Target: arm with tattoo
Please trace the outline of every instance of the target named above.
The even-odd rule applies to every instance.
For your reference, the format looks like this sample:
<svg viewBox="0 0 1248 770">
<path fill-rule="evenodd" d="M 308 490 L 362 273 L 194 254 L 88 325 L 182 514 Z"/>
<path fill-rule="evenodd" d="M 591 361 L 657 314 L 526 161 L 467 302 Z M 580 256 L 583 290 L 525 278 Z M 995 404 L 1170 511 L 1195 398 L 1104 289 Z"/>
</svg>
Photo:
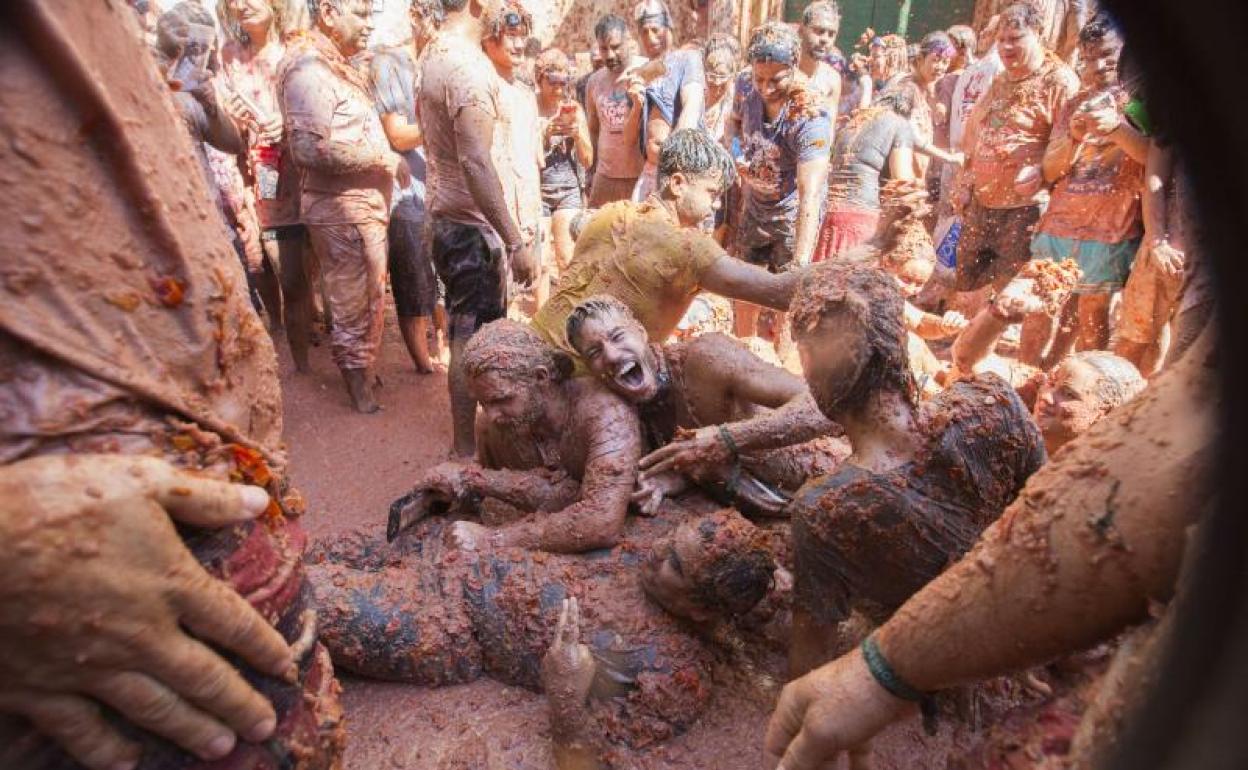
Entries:
<svg viewBox="0 0 1248 770">
<path fill-rule="evenodd" d="M 574 418 L 582 425 L 569 427 L 580 432 L 588 447 L 579 500 L 558 512 L 534 517 L 529 520 L 500 528 L 496 534 L 496 542 L 503 545 L 520 546 L 555 552 L 576 553 L 615 545 L 622 529 L 636 478 L 638 461 L 642 445 L 639 425 L 633 409 L 613 395 L 602 391 L 579 399 Z"/>
</svg>

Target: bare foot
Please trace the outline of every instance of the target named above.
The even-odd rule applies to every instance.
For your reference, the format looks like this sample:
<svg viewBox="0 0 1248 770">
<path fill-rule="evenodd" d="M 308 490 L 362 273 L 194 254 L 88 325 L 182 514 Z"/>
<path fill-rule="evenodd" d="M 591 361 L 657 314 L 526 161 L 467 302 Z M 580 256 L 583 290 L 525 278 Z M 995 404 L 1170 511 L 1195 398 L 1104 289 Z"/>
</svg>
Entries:
<svg viewBox="0 0 1248 770">
<path fill-rule="evenodd" d="M 375 398 L 372 388 L 368 382 L 365 369 L 344 369 L 342 372 L 353 407 L 360 413 L 371 414 L 380 411 L 381 407 Z"/>
</svg>

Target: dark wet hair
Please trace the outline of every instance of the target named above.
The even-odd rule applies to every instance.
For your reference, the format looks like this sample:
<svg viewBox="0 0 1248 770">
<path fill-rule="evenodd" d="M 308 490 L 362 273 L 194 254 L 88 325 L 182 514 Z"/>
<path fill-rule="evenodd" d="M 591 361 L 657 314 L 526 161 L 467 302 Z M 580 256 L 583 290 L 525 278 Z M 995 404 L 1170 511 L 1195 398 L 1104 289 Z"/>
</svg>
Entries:
<svg viewBox="0 0 1248 770">
<path fill-rule="evenodd" d="M 715 33 L 710 36 L 703 46 L 703 55 L 704 61 L 708 59 L 714 53 L 725 51 L 731 55 L 735 67 L 740 57 L 740 45 L 735 36 L 724 33 Z"/>
<path fill-rule="evenodd" d="M 675 131 L 662 143 L 659 153 L 657 176 L 657 185 L 661 189 L 669 177 L 679 172 L 687 176 L 697 176 L 715 173 L 720 174 L 725 186 L 730 185 L 735 179 L 736 174 L 734 161 L 722 145 L 701 129 L 689 128 Z"/>
<path fill-rule="evenodd" d="M 1094 369 L 1098 376 L 1096 392 L 1104 408 L 1115 408 L 1129 401 L 1145 389 L 1147 383 L 1138 370 L 1130 361 L 1107 351 L 1085 351 L 1072 354 L 1064 359 L 1059 365 L 1074 361 L 1082 363 Z"/>
<path fill-rule="evenodd" d="M 874 106 L 887 108 L 904 118 L 910 118 L 915 108 L 916 89 L 908 87 L 903 84 L 897 84 L 878 94 L 874 101 Z"/>
<path fill-rule="evenodd" d="M 615 14 L 607 14 L 600 17 L 594 27 L 594 35 L 596 40 L 603 40 L 610 32 L 618 32 L 626 37 L 628 32 L 628 26 L 626 21 L 621 17 Z"/>
<path fill-rule="evenodd" d="M 613 316 L 636 323 L 636 318 L 631 309 L 620 300 L 613 296 L 607 295 L 594 295 L 575 306 L 569 315 L 565 323 L 565 337 L 575 350 L 580 351 L 577 340 L 584 325 L 587 321 Z"/>
<path fill-rule="evenodd" d="M 573 365 L 569 357 L 549 345 L 537 332 L 527 325 L 507 319 L 501 319 L 485 325 L 473 335 L 465 346 L 462 365 L 466 376 L 474 378 L 491 371 L 497 372 L 510 379 L 531 379 L 535 370 L 540 367 L 544 367 L 555 381 L 562 381 L 571 376 Z"/>
<path fill-rule="evenodd" d="M 463 10 L 468 5 L 468 0 L 441 0 L 442 7 L 446 13 L 455 13 Z"/>
<path fill-rule="evenodd" d="M 805 7 L 802 16 L 802 25 L 809 25 L 817 14 L 824 13 L 829 14 L 839 20 L 841 17 L 841 12 L 835 0 L 816 0 Z"/>
<path fill-rule="evenodd" d="M 1122 38 L 1120 32 L 1111 16 L 1103 11 L 1097 13 L 1080 29 L 1078 37 L 1081 45 L 1101 42 L 1110 36 Z"/>
<path fill-rule="evenodd" d="M 924 36 L 918 45 L 917 56 L 924 57 L 938 51 L 950 50 L 955 53 L 957 49 L 951 36 L 945 32 L 941 31 L 934 31 Z"/>
<path fill-rule="evenodd" d="M 734 617 L 747 613 L 764 598 L 771 587 L 776 566 L 774 558 L 756 527 L 735 511 L 727 509 L 706 516 L 697 523 L 697 530 L 706 552 L 706 558 L 693 565 L 683 565 L 692 587 L 690 599 L 696 606 L 720 616 Z"/>
<path fill-rule="evenodd" d="M 543 51 L 537 56 L 534 67 L 535 78 L 539 80 L 543 78 L 548 74 L 556 72 L 567 73 L 572 70 L 572 63 L 568 56 L 559 48 L 552 47 Z"/>
<path fill-rule="evenodd" d="M 1012 27 L 1017 29 L 1022 28 L 1030 29 L 1038 34 L 1043 31 L 1044 20 L 1039 8 L 1031 2 L 1014 2 L 1001 11 L 999 18 L 999 24 L 1000 28 Z"/>
<path fill-rule="evenodd" d="M 161 56 L 171 60 L 180 54 L 193 27 L 207 28 L 216 36 L 216 25 L 210 12 L 196 2 L 184 0 L 163 13 L 158 18 L 156 26 L 156 47 Z"/>
<path fill-rule="evenodd" d="M 412 0 L 411 5 L 409 10 L 409 14 L 417 15 L 422 19 L 432 22 L 436 28 L 440 28 L 445 19 L 446 10 L 442 0 Z"/>
<path fill-rule="evenodd" d="M 914 379 L 909 365 L 907 331 L 904 320 L 904 301 L 896 282 L 888 273 L 874 266 L 841 260 L 819 263 L 797 287 L 790 310 L 794 334 L 799 337 L 813 333 L 825 318 L 848 315 L 860 329 L 861 340 L 846 339 L 844 343 L 857 347 L 861 360 L 855 381 L 842 392 L 827 393 L 815 383 L 809 383 L 819 405 L 825 415 L 857 410 L 874 394 L 883 391 L 898 392 L 913 402 L 916 396 Z"/>
<path fill-rule="evenodd" d="M 523 28 L 527 33 L 533 30 L 533 20 L 531 15 L 523 5 L 517 0 L 503 0 L 493 12 L 483 19 L 483 39 L 500 38 L 506 31 Z"/>
<path fill-rule="evenodd" d="M 801 46 L 800 39 L 795 31 L 786 23 L 775 21 L 769 21 L 756 27 L 752 32 L 746 52 L 746 60 L 751 63 L 760 62 L 775 62 L 783 64 L 795 65 L 800 58 Z"/>
</svg>

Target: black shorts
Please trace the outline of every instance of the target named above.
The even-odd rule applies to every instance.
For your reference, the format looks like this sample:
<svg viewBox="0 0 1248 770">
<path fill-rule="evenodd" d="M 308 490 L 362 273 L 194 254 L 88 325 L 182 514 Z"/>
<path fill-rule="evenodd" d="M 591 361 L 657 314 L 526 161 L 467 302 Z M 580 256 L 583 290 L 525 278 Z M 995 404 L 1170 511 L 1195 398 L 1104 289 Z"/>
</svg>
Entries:
<svg viewBox="0 0 1248 770">
<path fill-rule="evenodd" d="M 505 317 L 507 304 L 507 285 L 503 252 L 491 248 L 480 226 L 462 224 L 434 218 L 429 224 L 433 265 L 446 290 L 446 307 L 449 318 L 448 338 L 466 340 L 486 323 Z"/>
<path fill-rule="evenodd" d="M 543 186 L 541 191 L 543 216 L 550 216 L 557 211 L 567 209 L 577 210 L 585 208 L 585 204 L 580 187 L 556 187 L 550 188 Z"/>
<path fill-rule="evenodd" d="M 392 218 L 388 228 L 388 265 L 391 287 L 398 317 L 427 317 L 433 314 L 437 299 L 437 284 L 431 259 L 428 251 L 425 247 L 425 222 Z"/>
<path fill-rule="evenodd" d="M 1031 241 L 1042 212 L 1038 205 L 1011 209 L 990 209 L 972 201 L 963 219 L 956 260 L 956 290 L 961 291 L 973 291 L 991 284 L 1001 287 L 1012 278 L 1031 257 Z"/>
</svg>

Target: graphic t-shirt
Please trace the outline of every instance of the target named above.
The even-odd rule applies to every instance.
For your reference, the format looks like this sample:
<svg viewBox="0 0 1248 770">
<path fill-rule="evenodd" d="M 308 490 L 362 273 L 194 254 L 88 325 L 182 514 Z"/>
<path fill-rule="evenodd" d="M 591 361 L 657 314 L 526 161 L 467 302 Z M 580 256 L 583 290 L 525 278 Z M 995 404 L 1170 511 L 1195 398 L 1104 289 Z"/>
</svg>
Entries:
<svg viewBox="0 0 1248 770">
<path fill-rule="evenodd" d="M 586 87 L 586 99 L 594 104 L 599 126 L 596 150 L 596 174 L 613 179 L 635 179 L 641 172 L 643 161 L 639 148 L 635 145 L 625 141 L 624 131 L 632 105 L 625 88 L 616 84 L 617 74 L 603 67 L 590 77 Z"/>
</svg>

